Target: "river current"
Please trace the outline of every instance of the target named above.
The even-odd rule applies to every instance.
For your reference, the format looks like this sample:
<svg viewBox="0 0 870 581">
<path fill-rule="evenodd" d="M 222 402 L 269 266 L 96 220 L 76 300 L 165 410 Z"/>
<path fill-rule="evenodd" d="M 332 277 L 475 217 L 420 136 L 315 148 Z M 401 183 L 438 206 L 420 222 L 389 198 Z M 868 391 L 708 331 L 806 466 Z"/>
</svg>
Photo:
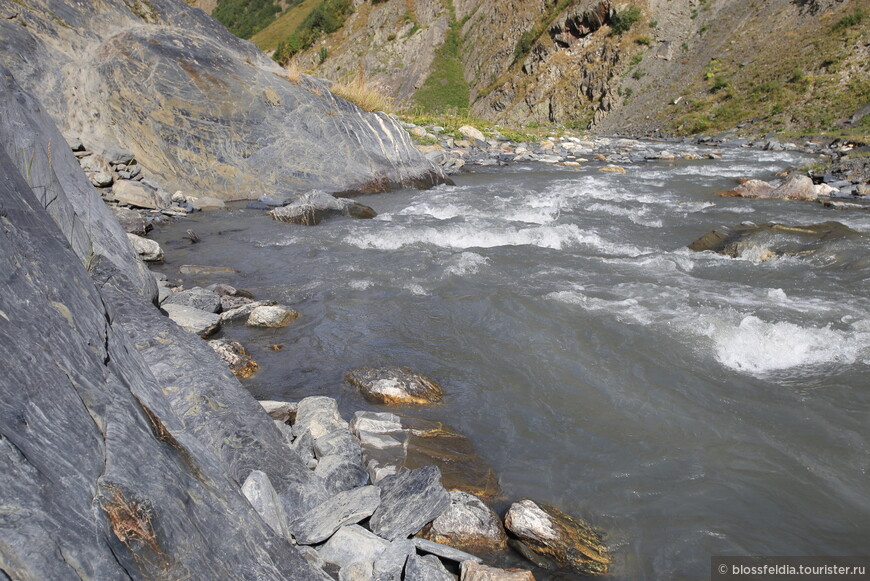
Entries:
<svg viewBox="0 0 870 581">
<path fill-rule="evenodd" d="M 167 262 L 158 268 L 188 286 L 226 282 L 296 308 L 302 316 L 286 330 L 251 330 L 240 324 L 224 328 L 223 335 L 244 343 L 259 362 L 262 370 L 245 384 L 257 398 L 295 400 L 317 393 L 337 398 L 346 418 L 358 409 L 377 409 L 341 383 L 344 372 L 361 365 L 407 365 L 444 385 L 444 404 L 401 412 L 446 422 L 471 438 L 480 454 L 497 471 L 506 499 L 534 498 L 581 517 L 605 531 L 616 560 L 611 579 L 709 579 L 712 555 L 862 555 L 870 544 L 870 269 L 795 257 L 759 261 L 690 251 L 685 246 L 710 230 L 747 221 L 799 225 L 834 220 L 870 234 L 870 212 L 833 210 L 811 203 L 716 198 L 715 193 L 734 187 L 733 177 L 773 178 L 774 173 L 807 160 L 798 154 L 723 149 L 723 159 L 648 163 L 621 174 L 599 172 L 600 164 L 574 169 L 535 163 L 483 169 L 456 177 L 457 185 L 368 196 L 359 200 L 379 212 L 376 220 L 333 219 L 313 228 L 280 223 L 255 210 L 201 213 L 159 228 L 152 236 L 166 249 Z M 231 266 L 240 273 L 221 277 L 182 277 L 177 270 L 182 263 Z M 193 245 L 182 236 L 192 228 L 203 241 Z"/>
</svg>

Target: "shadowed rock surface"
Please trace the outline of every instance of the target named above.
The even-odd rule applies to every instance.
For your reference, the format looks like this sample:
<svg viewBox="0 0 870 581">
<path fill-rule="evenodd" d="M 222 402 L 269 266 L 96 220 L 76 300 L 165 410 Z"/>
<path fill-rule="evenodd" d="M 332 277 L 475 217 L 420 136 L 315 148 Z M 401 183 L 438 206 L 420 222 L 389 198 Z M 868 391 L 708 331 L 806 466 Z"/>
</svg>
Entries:
<svg viewBox="0 0 870 581">
<path fill-rule="evenodd" d="M 507 543 L 506 535 L 499 518 L 485 503 L 475 496 L 461 491 L 449 491 L 451 505 L 421 532 L 421 536 L 426 539 L 467 551 L 485 551 L 492 552 L 506 549 Z"/>
<path fill-rule="evenodd" d="M 440 480 L 440 471 L 434 465 L 383 478 L 378 485 L 382 489 L 380 506 L 370 520 L 370 527 L 373 532 L 389 540 L 405 538 L 414 534 L 439 515 L 449 506 L 449 497 Z"/>
<path fill-rule="evenodd" d="M 415 150 L 409 136 L 393 118 L 381 113 L 370 114 L 331 94 L 326 85 L 308 76 L 295 83 L 283 76 L 283 70 L 250 43 L 235 38 L 223 26 L 182 0 L 112 1 L 74 3 L 61 0 L 30 0 L 24 4 L 4 0 L 12 17 L 0 19 L 0 55 L 25 88 L 37 95 L 66 135 L 78 138 L 98 155 L 123 146 L 168 192 L 180 189 L 195 196 L 215 196 L 225 199 L 254 199 L 263 194 L 290 194 L 319 189 L 329 192 L 376 192 L 394 185 L 432 185 L 445 180 L 444 174 Z"/>
</svg>

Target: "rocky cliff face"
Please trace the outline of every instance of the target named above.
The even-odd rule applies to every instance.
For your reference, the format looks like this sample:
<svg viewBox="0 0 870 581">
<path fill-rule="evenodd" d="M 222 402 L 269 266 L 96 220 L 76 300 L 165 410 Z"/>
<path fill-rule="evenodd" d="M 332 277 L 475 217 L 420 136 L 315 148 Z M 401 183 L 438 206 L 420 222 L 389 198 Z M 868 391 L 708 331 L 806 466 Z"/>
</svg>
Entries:
<svg viewBox="0 0 870 581">
<path fill-rule="evenodd" d="M 452 22 L 461 29 L 462 82 L 470 88 L 469 112 L 486 119 L 514 124 L 554 122 L 612 133 L 689 133 L 729 127 L 754 119 L 764 127 L 828 130 L 870 101 L 868 46 L 870 23 L 865 4 L 859 0 L 775 0 L 752 4 L 739 0 L 635 0 L 627 3 L 610 0 L 509 0 L 492 3 L 480 0 L 388 0 L 384 2 L 361 0 L 341 31 L 326 37 L 298 58 L 302 66 L 334 80 L 355 74 L 361 61 L 371 80 L 385 86 L 403 108 L 415 109 L 415 95 L 433 72 L 433 62 Z"/>
<path fill-rule="evenodd" d="M 143 167 L 170 189 L 234 200 L 319 189 L 331 192 L 382 190 L 392 185 L 428 185 L 443 179 L 443 175 L 416 152 L 404 131 L 390 116 L 366 113 L 330 93 L 326 85 L 307 76 L 294 82 L 252 44 L 234 37 L 202 11 L 179 0 L 108 0 L 86 4 L 56 0 L 0 1 L 0 55 L 23 87 L 39 97 L 66 137 L 77 137 L 97 152 L 119 146 L 131 150 Z"/>
</svg>

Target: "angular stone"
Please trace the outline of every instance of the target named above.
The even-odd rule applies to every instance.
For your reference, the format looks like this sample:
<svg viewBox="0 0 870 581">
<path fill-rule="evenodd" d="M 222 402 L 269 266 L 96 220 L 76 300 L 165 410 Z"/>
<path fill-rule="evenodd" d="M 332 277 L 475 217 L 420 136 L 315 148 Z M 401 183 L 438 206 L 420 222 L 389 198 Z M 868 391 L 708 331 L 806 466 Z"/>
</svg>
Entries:
<svg viewBox="0 0 870 581">
<path fill-rule="evenodd" d="M 247 326 L 274 328 L 286 326 L 300 314 L 294 310 L 284 306 L 278 305 L 272 306 L 260 306 L 253 309 L 246 323 Z"/>
<path fill-rule="evenodd" d="M 324 503 L 307 512 L 290 523 L 289 528 L 298 544 L 311 545 L 325 541 L 344 525 L 355 524 L 372 515 L 380 503 L 380 488 L 373 486 L 365 486 L 337 494 Z"/>
<path fill-rule="evenodd" d="M 267 475 L 259 470 L 253 470 L 242 485 L 242 492 L 256 511 L 275 533 L 284 538 L 291 539 L 283 504 L 274 489 Z"/>
<path fill-rule="evenodd" d="M 373 577 L 374 581 L 401 581 L 404 567 L 407 560 L 410 555 L 415 554 L 416 550 L 414 543 L 409 540 L 402 540 L 398 541 L 393 541 L 375 561 L 373 569 Z"/>
<path fill-rule="evenodd" d="M 376 212 L 372 209 L 357 202 L 344 198 L 338 198 L 322 191 L 314 191 L 298 196 L 290 203 L 273 209 L 269 213 L 275 220 L 307 226 L 311 226 L 319 224 L 321 220 L 332 215 L 341 215 L 359 218 L 372 218 L 376 216 Z"/>
<path fill-rule="evenodd" d="M 567 567 L 582 575 L 603 575 L 607 573 L 612 560 L 599 532 L 581 520 L 566 514 L 551 506 L 536 503 L 529 499 L 524 499 L 511 506 L 505 518 L 505 526 L 527 546 L 535 552 L 551 557 L 563 567 Z"/>
<path fill-rule="evenodd" d="M 324 480 L 327 490 L 334 494 L 367 485 L 369 481 L 369 474 L 357 461 L 351 460 L 339 455 L 333 455 L 320 458 L 313 472 Z"/>
<path fill-rule="evenodd" d="M 234 321 L 249 317 L 253 310 L 262 306 L 269 306 L 274 305 L 274 301 L 256 301 L 228 310 L 225 309 L 221 316 L 222 322 Z"/>
<path fill-rule="evenodd" d="M 358 525 L 351 525 L 339 529 L 323 546 L 318 549 L 320 556 L 325 562 L 333 564 L 343 568 L 357 562 L 367 562 L 372 563 L 389 547 L 390 543 Z"/>
<path fill-rule="evenodd" d="M 425 539 L 421 538 L 414 538 L 413 541 L 417 549 L 421 552 L 432 554 L 444 559 L 459 563 L 467 561 L 483 562 L 480 558 L 467 552 L 459 550 L 455 548 Z"/>
<path fill-rule="evenodd" d="M 212 291 L 199 287 L 193 287 L 193 288 L 175 293 L 165 302 L 168 304 L 174 304 L 186 306 L 212 313 L 218 313 L 221 307 L 220 297 Z"/>
<path fill-rule="evenodd" d="M 108 187 L 112 185 L 114 181 L 112 174 L 109 172 L 99 172 L 91 174 L 90 178 L 91 182 L 95 187 L 102 188 Z"/>
<path fill-rule="evenodd" d="M 297 402 L 290 402 L 267 400 L 261 400 L 260 403 L 266 412 L 272 419 L 286 423 L 292 423 L 295 421 L 298 404 Z"/>
<path fill-rule="evenodd" d="M 421 556 L 411 554 L 408 558 L 405 568 L 404 581 L 455 581 L 455 577 L 451 574 L 447 570 L 438 558 L 433 555 Z"/>
<path fill-rule="evenodd" d="M 340 569 L 339 574 L 338 581 L 371 581 L 373 573 L 373 563 L 369 562 L 356 562 Z"/>
<path fill-rule="evenodd" d="M 364 397 L 373 401 L 390 405 L 401 404 L 428 404 L 441 401 L 443 393 L 441 386 L 428 378 L 407 368 L 393 367 L 375 368 L 363 367 L 348 372 L 344 379 L 350 384 L 360 390 Z"/>
<path fill-rule="evenodd" d="M 507 537 L 499 517 L 484 502 L 474 495 L 461 491 L 450 491 L 450 506 L 429 525 L 423 529 L 421 536 L 426 539 L 463 550 L 473 552 L 477 551 L 494 552 L 506 549 Z"/>
<path fill-rule="evenodd" d="M 229 367 L 233 374 L 237 377 L 244 378 L 248 378 L 254 375 L 257 371 L 259 366 L 248 351 L 238 342 L 226 339 L 210 340 L 209 344 L 213 349 Z"/>
<path fill-rule="evenodd" d="M 500 569 L 469 561 L 461 563 L 461 581 L 536 581 L 534 576 L 529 570 L 513 569 Z"/>
<path fill-rule="evenodd" d="M 151 209 L 159 209 L 167 207 L 171 205 L 171 200 L 162 196 L 155 190 L 148 187 L 142 183 L 124 180 L 115 183 L 112 190 L 112 195 L 117 201 L 125 203 L 132 206 Z"/>
<path fill-rule="evenodd" d="M 440 470 L 432 465 L 385 478 L 378 483 L 382 490 L 381 505 L 370 520 L 370 528 L 377 534 L 390 540 L 409 537 L 417 532 L 440 515 L 450 505 L 450 499 L 440 480 Z"/>
<path fill-rule="evenodd" d="M 168 314 L 169 318 L 186 331 L 196 334 L 203 338 L 205 338 L 217 332 L 220 326 L 220 316 L 213 313 L 198 310 L 194 308 L 181 305 L 169 304 L 165 304 L 160 307 Z"/>
<path fill-rule="evenodd" d="M 245 297 L 227 296 L 220 296 L 221 311 L 230 311 L 250 304 L 254 302 L 253 300 Z"/>
<path fill-rule="evenodd" d="M 164 260 L 164 254 L 159 244 L 155 241 L 132 234 L 127 233 L 127 236 L 135 252 L 146 262 L 159 262 Z"/>
<path fill-rule="evenodd" d="M 204 196 L 187 196 L 186 201 L 188 203 L 196 210 L 210 210 L 225 209 L 225 204 L 223 200 L 217 198 Z"/>
<path fill-rule="evenodd" d="M 295 422 L 293 426 L 294 433 L 297 437 L 309 431 L 315 440 L 335 431 L 348 429 L 348 423 L 342 419 L 337 407 L 337 402 L 332 398 L 321 396 L 313 396 L 305 398 L 299 402 Z"/>
<path fill-rule="evenodd" d="M 744 182 L 731 190 L 717 194 L 720 196 L 725 197 L 760 198 L 767 197 L 775 188 L 770 184 L 761 180 L 755 179 L 751 179 Z"/>
<path fill-rule="evenodd" d="M 294 433 L 295 438 L 291 446 L 292 450 L 297 453 L 306 465 L 315 460 L 314 445 L 314 440 L 310 432 L 307 431 L 300 435 Z"/>
<path fill-rule="evenodd" d="M 292 448 L 292 444 L 294 440 L 294 436 L 292 432 L 292 428 L 287 424 L 283 422 L 277 420 L 273 420 L 273 422 L 277 428 L 278 428 L 282 435 L 284 442 L 288 447 Z"/>
<path fill-rule="evenodd" d="M 361 463 L 361 449 L 359 441 L 353 436 L 349 430 L 343 429 L 339 429 L 316 439 L 314 446 L 316 456 L 318 459 L 332 455 L 336 455 L 346 459 L 357 463 Z"/>
<path fill-rule="evenodd" d="M 802 175 L 793 175 L 786 180 L 782 185 L 769 193 L 767 197 L 774 199 L 783 199 L 803 201 L 814 201 L 819 197 L 812 181 L 809 177 Z"/>
<path fill-rule="evenodd" d="M 150 228 L 142 216 L 138 211 L 118 206 L 110 206 L 112 212 L 118 220 L 121 227 L 126 233 L 134 234 L 138 236 L 144 236 Z"/>
<path fill-rule="evenodd" d="M 476 128 L 470 125 L 466 125 L 459 128 L 458 132 L 470 140 L 475 141 L 481 142 L 485 142 L 486 138 L 482 132 Z"/>
</svg>

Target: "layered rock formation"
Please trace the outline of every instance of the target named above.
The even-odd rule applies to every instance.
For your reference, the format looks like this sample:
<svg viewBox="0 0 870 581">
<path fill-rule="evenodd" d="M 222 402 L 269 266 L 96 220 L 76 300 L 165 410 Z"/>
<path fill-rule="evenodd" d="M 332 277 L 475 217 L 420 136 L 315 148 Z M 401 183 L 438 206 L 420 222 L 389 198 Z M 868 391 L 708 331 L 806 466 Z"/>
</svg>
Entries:
<svg viewBox="0 0 870 581">
<path fill-rule="evenodd" d="M 431 185 L 445 177 L 414 149 L 406 132 L 389 115 L 365 113 L 350 103 L 332 95 L 324 83 L 306 76 L 294 82 L 252 44 L 234 37 L 223 26 L 181 0 L 108 0 L 96 3 L 72 3 L 61 0 L 0 1 L 0 56 L 24 88 L 37 95 L 67 138 L 80 138 L 88 148 L 102 154 L 121 147 L 132 151 L 140 164 L 168 190 L 231 199 L 253 199 L 265 194 L 284 196 L 317 188 L 329 192 L 380 191 L 394 185 Z"/>
</svg>

